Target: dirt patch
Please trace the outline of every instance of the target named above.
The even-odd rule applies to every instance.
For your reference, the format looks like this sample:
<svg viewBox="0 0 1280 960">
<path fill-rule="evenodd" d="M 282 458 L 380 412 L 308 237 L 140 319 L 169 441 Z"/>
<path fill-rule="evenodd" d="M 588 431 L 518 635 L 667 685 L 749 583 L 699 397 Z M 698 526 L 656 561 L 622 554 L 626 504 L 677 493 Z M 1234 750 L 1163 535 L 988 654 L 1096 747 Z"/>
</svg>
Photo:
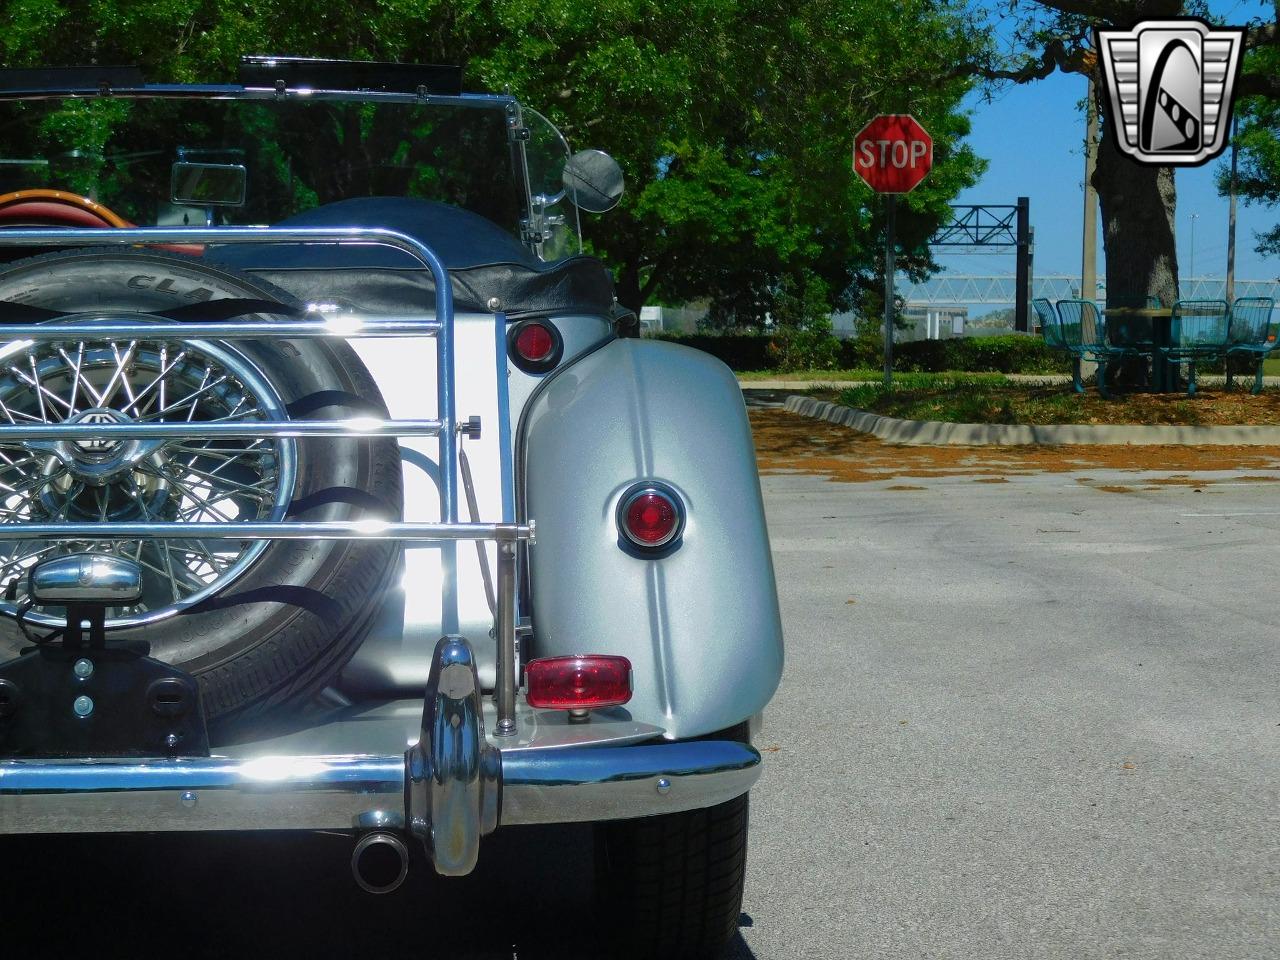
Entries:
<svg viewBox="0 0 1280 960">
<path fill-rule="evenodd" d="M 900 484 L 896 484 L 883 488 L 889 491 L 919 491 L 927 489 L 926 487 L 917 485 Z"/>
<path fill-rule="evenodd" d="M 1257 396 L 1238 388 L 1229 393 L 1220 388 L 1200 390 L 1195 396 L 1138 392 L 1104 398 L 1093 389 L 1077 395 L 1069 386 L 1014 384 L 938 376 L 932 378 L 906 375 L 893 391 L 886 391 L 878 384 L 865 384 L 834 392 L 838 403 L 879 414 L 898 418 L 965 423 L 1028 424 L 1167 424 L 1190 425 L 1280 424 L 1280 390 L 1267 390 Z"/>
<path fill-rule="evenodd" d="M 1009 483 L 1010 481 L 1005 477 L 980 477 L 973 482 L 992 484 Z"/>
<path fill-rule="evenodd" d="M 1134 492 L 1134 488 L 1129 486 L 1119 485 L 1097 485 L 1092 488 L 1103 492 L 1114 493 L 1130 493 Z"/>
<path fill-rule="evenodd" d="M 846 427 L 771 408 L 749 410 L 761 473 L 800 472 L 847 482 L 883 481 L 888 479 L 957 476 L 990 477 L 997 470 L 1003 477 L 1048 472 L 1071 472 L 1094 469 L 1170 472 L 1183 475 L 1205 471 L 1251 471 L 1259 482 L 1273 478 L 1257 476 L 1256 471 L 1280 470 L 1280 447 L 1234 446 L 1048 446 L 983 447 L 894 445 Z M 1080 482 L 1093 482 L 1085 478 L 1075 478 Z"/>
</svg>

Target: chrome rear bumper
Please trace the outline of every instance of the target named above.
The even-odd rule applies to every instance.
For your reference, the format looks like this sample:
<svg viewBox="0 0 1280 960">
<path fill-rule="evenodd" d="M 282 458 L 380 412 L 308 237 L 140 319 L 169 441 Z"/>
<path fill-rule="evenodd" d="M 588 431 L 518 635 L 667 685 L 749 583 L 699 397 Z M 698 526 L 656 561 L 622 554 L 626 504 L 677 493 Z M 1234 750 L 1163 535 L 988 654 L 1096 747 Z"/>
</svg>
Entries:
<svg viewBox="0 0 1280 960">
<path fill-rule="evenodd" d="M 0 761 L 0 834 L 183 831 L 338 830 L 405 826 L 406 767 L 404 757 L 272 757 L 259 759 Z M 582 747 L 502 752 L 499 825 L 580 822 L 655 815 L 712 805 L 746 792 L 759 776 L 759 754 L 746 744 L 719 741 L 600 748 Z"/>
<path fill-rule="evenodd" d="M 500 825 L 582 822 L 650 816 L 710 806 L 746 793 L 760 775 L 760 754 L 748 745 L 728 740 L 629 745 L 496 749 L 484 734 L 474 662 L 469 646 L 460 638 L 444 638 L 436 648 L 419 744 L 397 756 L 265 756 L 256 758 L 15 760 L 0 761 L 0 834 L 185 831 L 316 830 L 405 830 L 422 839 L 441 874 L 463 874 L 473 868 L 481 836 Z"/>
</svg>

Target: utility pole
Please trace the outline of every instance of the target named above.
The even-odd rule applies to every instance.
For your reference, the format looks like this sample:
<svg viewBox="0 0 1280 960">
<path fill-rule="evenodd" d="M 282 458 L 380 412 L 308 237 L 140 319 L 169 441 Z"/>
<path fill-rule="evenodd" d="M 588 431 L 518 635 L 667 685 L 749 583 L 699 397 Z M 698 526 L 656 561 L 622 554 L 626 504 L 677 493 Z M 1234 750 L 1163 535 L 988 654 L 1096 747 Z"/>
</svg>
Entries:
<svg viewBox="0 0 1280 960">
<path fill-rule="evenodd" d="M 1016 254 L 1015 285 L 1017 299 L 1015 303 L 1015 330 L 1021 332 L 1029 331 L 1030 257 L 1030 246 L 1029 197 L 1018 197 L 1016 202 L 1015 227 Z"/>
<path fill-rule="evenodd" d="M 1194 266 L 1195 240 L 1195 225 L 1200 216 L 1197 212 L 1190 214 L 1190 242 L 1188 272 L 1188 278 L 1192 285 L 1188 297 L 1195 297 L 1194 281 L 1195 277 Z"/>
<path fill-rule="evenodd" d="M 1234 302 L 1237 193 L 1237 151 L 1238 117 L 1233 117 L 1231 157 L 1229 189 L 1229 218 L 1227 254 L 1226 284 L 1225 295 L 1228 305 Z"/>
<path fill-rule="evenodd" d="M 1092 183 L 1097 157 L 1098 120 L 1093 81 L 1090 77 L 1088 88 L 1086 107 L 1087 126 L 1085 146 L 1084 197 L 1082 256 L 1081 299 L 1095 300 L 1097 289 L 1096 264 L 1096 243 L 1098 198 Z"/>
</svg>

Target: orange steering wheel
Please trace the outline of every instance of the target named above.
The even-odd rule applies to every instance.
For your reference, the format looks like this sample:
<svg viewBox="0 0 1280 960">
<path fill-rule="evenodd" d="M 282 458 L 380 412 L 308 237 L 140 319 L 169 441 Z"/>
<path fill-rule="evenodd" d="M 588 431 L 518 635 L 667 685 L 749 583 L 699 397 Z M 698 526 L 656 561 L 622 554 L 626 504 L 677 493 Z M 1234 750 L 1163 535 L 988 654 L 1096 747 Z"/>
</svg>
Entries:
<svg viewBox="0 0 1280 960">
<path fill-rule="evenodd" d="M 108 228 L 126 228 L 134 225 L 108 208 L 85 197 L 64 191 L 45 189 L 28 189 L 0 195 L 0 227 L 13 226 L 64 226 Z"/>
</svg>

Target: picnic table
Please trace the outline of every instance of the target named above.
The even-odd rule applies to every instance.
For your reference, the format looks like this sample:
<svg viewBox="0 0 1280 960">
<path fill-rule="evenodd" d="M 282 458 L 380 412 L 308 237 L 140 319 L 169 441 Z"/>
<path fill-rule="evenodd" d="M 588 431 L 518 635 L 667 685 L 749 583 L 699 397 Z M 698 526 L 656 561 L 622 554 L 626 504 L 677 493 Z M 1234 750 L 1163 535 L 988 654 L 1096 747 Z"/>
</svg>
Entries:
<svg viewBox="0 0 1280 960">
<path fill-rule="evenodd" d="M 1197 364 L 1227 361 L 1227 389 L 1231 389 L 1232 358 L 1254 364 L 1254 394 L 1262 389 L 1263 362 L 1278 345 L 1272 330 L 1273 299 L 1264 297 L 1241 297 L 1230 304 L 1220 299 L 1180 300 L 1170 307 L 1160 305 L 1151 298 L 1145 306 L 1099 308 L 1093 300 L 1066 297 L 1055 305 L 1043 297 L 1031 300 L 1047 345 L 1070 354 L 1073 360 L 1073 384 L 1076 392 L 1083 392 L 1082 363 L 1096 363 L 1098 390 L 1107 396 L 1107 366 L 1133 360 L 1151 363 L 1147 386 L 1155 392 L 1175 392 L 1185 387 L 1189 396 L 1195 394 Z M 1184 364 L 1189 374 L 1184 382 L 1180 372 Z"/>
<path fill-rule="evenodd" d="M 1132 347 L 1151 358 L 1151 388 L 1156 392 L 1177 392 L 1182 389 L 1177 364 L 1169 361 L 1168 350 L 1172 343 L 1172 328 L 1173 308 L 1161 306 L 1109 307 L 1103 310 L 1108 338 L 1116 347 Z"/>
</svg>

